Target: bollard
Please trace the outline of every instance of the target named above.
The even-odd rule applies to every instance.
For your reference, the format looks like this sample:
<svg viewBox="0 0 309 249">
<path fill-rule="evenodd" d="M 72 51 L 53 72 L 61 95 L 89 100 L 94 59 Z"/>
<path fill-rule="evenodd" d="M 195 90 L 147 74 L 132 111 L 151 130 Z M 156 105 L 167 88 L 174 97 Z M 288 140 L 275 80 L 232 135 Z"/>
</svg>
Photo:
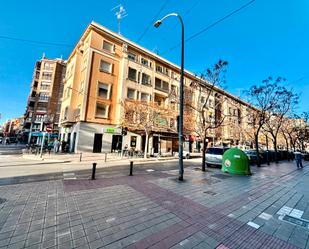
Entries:
<svg viewBox="0 0 309 249">
<path fill-rule="evenodd" d="M 90 179 L 95 180 L 96 167 L 97 163 L 93 163 L 92 174 L 92 178 Z"/>
<path fill-rule="evenodd" d="M 133 176 L 133 161 L 130 161 L 130 174 L 128 175 Z"/>
<path fill-rule="evenodd" d="M 80 163 L 82 160 L 82 153 L 80 153 Z"/>
<path fill-rule="evenodd" d="M 107 153 L 105 153 L 105 163 L 107 160 Z"/>
</svg>

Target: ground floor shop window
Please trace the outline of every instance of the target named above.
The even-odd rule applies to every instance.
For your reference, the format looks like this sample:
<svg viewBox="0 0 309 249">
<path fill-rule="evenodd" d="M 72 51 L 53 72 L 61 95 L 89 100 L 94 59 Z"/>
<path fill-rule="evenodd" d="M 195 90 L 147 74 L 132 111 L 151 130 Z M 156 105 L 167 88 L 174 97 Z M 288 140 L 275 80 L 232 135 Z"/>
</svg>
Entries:
<svg viewBox="0 0 309 249">
<path fill-rule="evenodd" d="M 131 136 L 130 145 L 130 147 L 134 147 L 135 148 L 136 147 L 137 137 L 138 136 Z"/>
</svg>

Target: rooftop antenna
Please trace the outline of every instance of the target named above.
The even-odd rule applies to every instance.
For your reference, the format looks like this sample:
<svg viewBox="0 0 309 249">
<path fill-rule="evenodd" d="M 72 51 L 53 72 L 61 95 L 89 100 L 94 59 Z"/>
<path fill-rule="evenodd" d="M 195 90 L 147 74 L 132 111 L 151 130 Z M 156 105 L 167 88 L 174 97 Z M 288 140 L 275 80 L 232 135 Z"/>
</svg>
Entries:
<svg viewBox="0 0 309 249">
<path fill-rule="evenodd" d="M 124 8 L 120 3 L 119 5 L 118 5 L 111 9 L 111 11 L 116 11 L 115 15 L 116 15 L 118 23 L 118 34 L 121 34 L 120 30 L 120 26 L 121 20 L 127 16 L 129 15 L 127 14 L 125 9 Z"/>
</svg>

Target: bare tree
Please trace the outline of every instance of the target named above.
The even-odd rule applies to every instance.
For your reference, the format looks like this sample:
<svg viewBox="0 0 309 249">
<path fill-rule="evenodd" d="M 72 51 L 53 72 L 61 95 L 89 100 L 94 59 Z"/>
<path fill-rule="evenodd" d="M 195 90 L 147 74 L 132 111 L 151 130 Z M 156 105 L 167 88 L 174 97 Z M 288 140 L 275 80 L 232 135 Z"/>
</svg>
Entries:
<svg viewBox="0 0 309 249">
<path fill-rule="evenodd" d="M 253 85 L 247 92 L 248 102 L 257 108 L 251 112 L 250 111 L 250 116 L 251 124 L 254 136 L 256 153 L 257 155 L 257 166 L 261 165 L 259 149 L 259 136 L 262 128 L 267 122 L 269 117 L 269 113 L 273 111 L 277 106 L 279 95 L 278 88 L 278 84 L 282 79 L 280 77 L 274 80 L 272 77 L 268 77 L 267 79 L 263 80 L 261 86 Z"/>
<path fill-rule="evenodd" d="M 278 158 L 277 153 L 278 152 L 277 141 L 278 135 L 283 124 L 285 118 L 287 114 L 293 111 L 295 106 L 298 102 L 298 95 L 291 90 L 287 89 L 279 84 L 285 81 L 285 78 L 279 77 L 273 82 L 273 86 L 275 90 L 274 96 L 276 99 L 276 104 L 274 104 L 271 110 L 267 112 L 267 116 L 264 129 L 270 134 L 275 152 L 275 161 L 278 162 Z"/>
<path fill-rule="evenodd" d="M 219 93 L 218 88 L 222 86 L 225 81 L 224 77 L 228 63 L 227 61 L 219 60 L 213 67 L 206 70 L 206 73 L 201 75 L 199 80 L 191 83 L 191 87 L 194 97 L 194 101 L 189 101 L 185 103 L 186 107 L 185 122 L 188 124 L 184 126 L 190 127 L 191 131 L 198 135 L 202 139 L 203 147 L 202 154 L 203 152 L 202 166 L 202 170 L 205 171 L 206 169 L 206 160 L 205 155 L 208 142 L 207 138 L 212 131 L 212 135 L 214 135 L 215 130 L 220 127 L 223 123 L 225 119 L 225 115 L 222 111 L 222 106 L 223 96 Z"/>
<path fill-rule="evenodd" d="M 123 110 L 122 125 L 123 127 L 127 127 L 129 131 L 135 132 L 138 134 L 145 134 L 146 137 L 145 142 L 145 146 L 144 157 L 146 158 L 147 156 L 149 140 L 150 135 L 154 132 L 166 131 L 169 132 L 176 132 L 176 127 L 170 124 L 171 120 L 175 120 L 176 118 L 174 111 L 170 109 L 158 104 L 158 103 L 148 101 L 126 100 L 122 104 L 124 111 Z"/>
<path fill-rule="evenodd" d="M 294 121 L 295 120 L 294 126 L 295 140 L 295 146 L 294 144 L 295 148 L 297 143 L 298 144 L 298 148 L 303 151 L 305 151 L 306 145 L 308 142 L 309 144 L 309 112 L 303 112 L 303 113 L 299 115 L 295 115 Z"/>
</svg>

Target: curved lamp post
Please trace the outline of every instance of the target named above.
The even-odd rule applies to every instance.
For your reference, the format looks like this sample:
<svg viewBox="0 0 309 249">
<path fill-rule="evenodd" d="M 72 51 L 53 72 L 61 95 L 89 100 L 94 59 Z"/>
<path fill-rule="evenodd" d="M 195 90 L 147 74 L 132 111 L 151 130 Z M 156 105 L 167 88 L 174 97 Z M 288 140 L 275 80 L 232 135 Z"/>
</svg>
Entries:
<svg viewBox="0 0 309 249">
<path fill-rule="evenodd" d="M 181 34 L 181 69 L 180 78 L 179 99 L 179 120 L 178 124 L 179 142 L 179 181 L 183 181 L 184 168 L 183 165 L 183 112 L 184 106 L 183 102 L 184 96 L 183 88 L 184 84 L 184 24 L 182 19 L 180 15 L 176 13 L 170 13 L 154 23 L 154 27 L 158 28 L 162 23 L 165 19 L 171 16 L 174 16 L 178 18 L 181 24 L 182 31 Z"/>
</svg>

